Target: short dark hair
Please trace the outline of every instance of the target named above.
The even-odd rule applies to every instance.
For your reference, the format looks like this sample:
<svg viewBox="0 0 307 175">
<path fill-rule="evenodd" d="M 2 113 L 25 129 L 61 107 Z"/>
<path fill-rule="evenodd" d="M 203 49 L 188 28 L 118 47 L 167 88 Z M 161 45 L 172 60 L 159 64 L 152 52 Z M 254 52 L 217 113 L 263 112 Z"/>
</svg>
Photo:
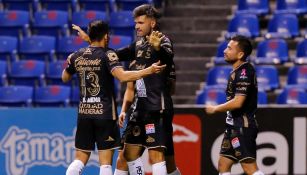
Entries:
<svg viewBox="0 0 307 175">
<path fill-rule="evenodd" d="M 145 15 L 148 17 L 155 18 L 155 19 L 159 19 L 161 17 L 161 13 L 159 13 L 157 9 L 153 6 L 149 4 L 144 4 L 142 5 L 141 5 L 137 7 L 133 10 L 133 14 L 134 18 Z"/>
<path fill-rule="evenodd" d="M 90 39 L 92 41 L 101 41 L 105 35 L 109 33 L 109 27 L 107 23 L 102 21 L 103 20 L 95 20 L 89 23 L 87 31 Z"/>
<path fill-rule="evenodd" d="M 243 58 L 243 60 L 246 60 L 247 58 L 251 53 L 253 48 L 252 49 L 252 45 L 250 41 L 247 37 L 241 35 L 237 35 L 231 38 L 232 41 L 236 41 L 238 44 L 238 46 L 243 53 L 244 53 Z"/>
</svg>

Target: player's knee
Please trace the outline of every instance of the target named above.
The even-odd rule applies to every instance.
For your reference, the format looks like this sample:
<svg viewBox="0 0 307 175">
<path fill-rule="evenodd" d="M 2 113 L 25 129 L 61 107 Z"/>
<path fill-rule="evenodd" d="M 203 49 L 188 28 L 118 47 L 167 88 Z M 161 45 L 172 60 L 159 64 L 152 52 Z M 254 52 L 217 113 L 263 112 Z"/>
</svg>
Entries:
<svg viewBox="0 0 307 175">
<path fill-rule="evenodd" d="M 118 156 L 116 166 L 118 169 L 123 169 L 127 168 L 127 162 L 123 155 L 122 156 Z"/>
<path fill-rule="evenodd" d="M 160 148 L 162 147 L 158 148 L 154 148 L 149 150 L 149 159 L 151 164 L 159 163 L 160 162 L 165 161 L 164 152 L 164 148 Z"/>
<path fill-rule="evenodd" d="M 84 164 L 82 161 L 78 160 L 74 160 L 69 166 L 66 172 L 66 175 L 77 175 L 81 174 L 82 170 L 83 170 Z"/>
<path fill-rule="evenodd" d="M 218 164 L 218 171 L 221 172 L 230 172 L 230 167 L 222 161 L 219 161 Z"/>
</svg>

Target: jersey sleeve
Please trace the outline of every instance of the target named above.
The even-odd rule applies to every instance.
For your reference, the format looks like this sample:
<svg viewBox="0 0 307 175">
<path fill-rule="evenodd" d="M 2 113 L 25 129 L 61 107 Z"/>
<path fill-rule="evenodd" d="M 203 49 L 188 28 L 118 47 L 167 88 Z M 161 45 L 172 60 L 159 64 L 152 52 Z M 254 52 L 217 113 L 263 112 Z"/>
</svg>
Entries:
<svg viewBox="0 0 307 175">
<path fill-rule="evenodd" d="M 160 50 L 158 52 L 157 50 L 157 55 L 160 60 L 164 63 L 168 64 L 172 64 L 174 55 L 173 46 L 171 41 L 168 37 L 164 36 L 162 39 L 160 46 Z"/>
<path fill-rule="evenodd" d="M 106 65 L 109 71 L 112 72 L 115 68 L 122 67 L 121 62 L 120 64 L 119 59 L 117 55 L 113 50 L 110 50 L 106 52 L 107 59 L 106 60 Z"/>
<path fill-rule="evenodd" d="M 76 73 L 76 69 L 74 65 L 75 60 L 77 56 L 77 52 L 70 54 L 67 59 L 70 61 L 67 61 L 67 67 L 65 68 L 66 72 L 67 72 L 72 75 Z"/>
<path fill-rule="evenodd" d="M 119 61 L 130 61 L 135 59 L 135 42 L 126 47 L 116 50 L 116 53 L 119 59 Z"/>
<path fill-rule="evenodd" d="M 249 90 L 251 86 L 251 82 L 253 81 L 254 77 L 254 72 L 251 70 L 245 69 L 247 68 L 241 68 L 243 69 L 239 70 L 237 75 L 236 76 L 236 81 L 235 94 L 238 95 L 247 95 Z"/>
</svg>

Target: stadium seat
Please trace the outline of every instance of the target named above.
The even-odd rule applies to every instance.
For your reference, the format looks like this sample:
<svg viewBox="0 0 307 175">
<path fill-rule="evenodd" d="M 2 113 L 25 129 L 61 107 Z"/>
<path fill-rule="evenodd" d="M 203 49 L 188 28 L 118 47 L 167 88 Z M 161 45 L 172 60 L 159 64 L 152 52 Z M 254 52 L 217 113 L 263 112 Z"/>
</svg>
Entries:
<svg viewBox="0 0 307 175">
<path fill-rule="evenodd" d="M 16 58 L 17 54 L 18 39 L 16 37 L 6 36 L 0 36 L 0 60 L 3 60 L 8 62 L 8 63 L 12 61 L 16 61 L 17 57 Z"/>
<path fill-rule="evenodd" d="M 227 47 L 228 43 L 228 41 L 224 41 L 222 42 L 218 45 L 218 46 L 217 50 L 216 55 L 213 59 L 215 64 L 227 64 L 224 59 L 224 51 Z"/>
<path fill-rule="evenodd" d="M 275 14 L 271 20 L 269 22 L 268 29 L 268 33 L 264 36 L 267 38 L 288 38 L 297 37 L 299 34 L 299 23 L 296 15 L 292 14 Z"/>
<path fill-rule="evenodd" d="M 282 39 L 269 39 L 260 42 L 257 47 L 257 56 L 254 61 L 257 64 L 281 64 L 288 61 L 288 47 L 286 41 Z"/>
<path fill-rule="evenodd" d="M 0 86 L 6 86 L 7 84 L 7 69 L 8 71 L 7 63 L 4 61 L 0 61 Z"/>
<path fill-rule="evenodd" d="M 2 0 L 3 8 L 7 10 L 17 10 L 30 11 L 28 12 L 32 13 L 37 10 L 38 6 L 38 0 Z"/>
<path fill-rule="evenodd" d="M 305 88 L 307 91 L 307 65 L 298 65 L 293 67 L 292 67 L 289 69 L 287 83 L 289 85 L 298 85 Z"/>
<path fill-rule="evenodd" d="M 36 106 L 48 107 L 63 106 L 68 106 L 70 101 L 70 100 L 71 88 L 66 86 L 52 85 L 51 86 L 41 87 L 37 87 L 34 92 L 34 98 L 33 102 L 35 105 Z"/>
<path fill-rule="evenodd" d="M 28 86 L 8 86 L 6 87 L 0 87 L 0 106 L 14 107 L 18 107 L 23 106 L 27 107 L 31 106 L 33 95 L 33 88 Z"/>
<path fill-rule="evenodd" d="M 66 60 L 69 55 L 74 52 L 80 49 L 81 48 L 87 47 L 89 44 L 83 40 L 78 36 L 69 36 L 67 37 L 63 37 L 58 40 L 56 48 L 56 55 L 58 60 Z"/>
<path fill-rule="evenodd" d="M 216 88 L 208 86 L 203 90 L 202 90 L 200 94 L 197 95 L 197 104 L 206 104 L 215 105 L 219 104 L 227 102 L 226 101 L 226 94 L 224 89 L 220 88 Z"/>
<path fill-rule="evenodd" d="M 263 90 L 265 91 L 277 89 L 279 86 L 279 78 L 277 68 L 271 65 L 264 65 L 258 66 L 260 65 L 256 66 L 256 72 L 257 76 L 258 88 Z"/>
<path fill-rule="evenodd" d="M 44 85 L 44 83 L 45 63 L 41 61 L 27 60 L 29 61 L 23 61 L 13 62 L 11 66 L 11 70 L 8 73 L 9 84 L 12 85 L 19 85 L 36 86 L 40 86 Z"/>
<path fill-rule="evenodd" d="M 268 0 L 238 0 L 237 5 L 238 3 L 238 9 L 236 13 L 239 14 L 246 13 L 260 15 L 267 15 L 269 12 L 269 4 Z"/>
<path fill-rule="evenodd" d="M 29 16 L 29 12 L 25 11 L 0 11 L 0 35 L 4 35 L 13 36 L 21 38 L 23 36 L 27 35 L 29 31 L 29 22 L 30 18 Z"/>
<path fill-rule="evenodd" d="M 116 35 L 120 35 L 129 36 L 134 39 L 134 32 L 135 34 L 134 28 L 135 24 L 133 16 L 132 11 L 121 11 L 117 12 L 112 12 L 110 15 L 110 23 L 109 23 L 112 34 Z"/>
<path fill-rule="evenodd" d="M 294 105 L 301 104 L 307 104 L 307 94 L 305 90 L 301 88 L 286 88 L 288 89 L 283 89 L 283 91 L 278 95 L 277 99 L 277 103 L 280 104 L 290 104 Z"/>
<path fill-rule="evenodd" d="M 302 15 L 307 13 L 307 1 L 305 0 L 277 0 L 276 5 L 277 9 L 276 7 L 275 13 L 290 13 L 298 15 Z"/>
<path fill-rule="evenodd" d="M 59 61 L 53 62 L 50 62 L 48 65 L 46 69 L 46 81 L 47 85 L 66 85 L 71 86 L 71 83 L 63 83 L 62 80 L 62 74 L 63 70 L 67 67 L 67 62 L 63 60 Z"/>
<path fill-rule="evenodd" d="M 78 3 L 79 1 L 81 11 L 90 10 L 101 11 L 109 13 L 109 12 L 113 12 L 115 7 L 115 3 L 114 0 L 79 0 Z"/>
<path fill-rule="evenodd" d="M 295 64 L 307 64 L 307 41 L 306 39 L 302 41 L 297 44 L 296 51 L 296 56 L 293 60 Z"/>
<path fill-rule="evenodd" d="M 20 59 L 25 60 L 41 60 L 46 62 L 51 60 L 55 60 L 55 48 L 56 42 L 55 37 L 49 36 L 33 36 L 31 37 L 26 37 L 22 40 L 20 41 L 19 46 L 19 50 L 18 52 Z"/>
<path fill-rule="evenodd" d="M 143 4 L 151 4 L 152 2 L 152 0 L 116 0 L 116 3 L 120 11 L 121 10 L 134 10 L 134 8 Z"/>
<path fill-rule="evenodd" d="M 229 76 L 230 76 L 230 72 L 232 71 L 232 67 L 230 66 L 217 66 L 212 68 L 208 71 L 207 80 L 207 85 L 227 85 Z"/>
<path fill-rule="evenodd" d="M 258 91 L 258 98 L 257 102 L 258 104 L 262 104 L 263 105 L 268 104 L 267 95 L 265 91 L 260 91 L 262 90 Z"/>
<path fill-rule="evenodd" d="M 233 36 L 238 34 L 243 35 L 247 37 L 251 37 L 253 38 L 259 36 L 259 23 L 258 18 L 256 15 L 252 14 L 238 14 L 233 17 L 228 26 L 228 32 L 225 37 L 227 38 L 231 38 Z"/>
<path fill-rule="evenodd" d="M 76 11 L 77 9 L 77 0 L 40 0 L 41 8 L 44 10 L 56 10 L 65 11 L 71 14 L 71 12 Z"/>
<path fill-rule="evenodd" d="M 101 20 L 108 21 L 107 14 L 106 12 L 99 11 L 87 10 L 89 11 L 84 11 L 74 12 L 72 15 L 72 24 L 76 24 L 77 25 L 81 28 L 86 31 L 89 23 L 94 20 L 98 20 L 97 19 Z"/>
<path fill-rule="evenodd" d="M 109 47 L 113 49 L 117 49 L 127 46 L 132 43 L 132 41 L 131 37 L 125 36 L 116 35 L 112 35 L 110 36 Z"/>
<path fill-rule="evenodd" d="M 35 12 L 34 16 L 34 20 L 31 28 L 32 32 L 32 35 L 45 35 L 57 37 L 66 36 L 68 35 L 68 14 L 67 12 L 59 11 L 42 11 L 38 12 Z"/>
</svg>

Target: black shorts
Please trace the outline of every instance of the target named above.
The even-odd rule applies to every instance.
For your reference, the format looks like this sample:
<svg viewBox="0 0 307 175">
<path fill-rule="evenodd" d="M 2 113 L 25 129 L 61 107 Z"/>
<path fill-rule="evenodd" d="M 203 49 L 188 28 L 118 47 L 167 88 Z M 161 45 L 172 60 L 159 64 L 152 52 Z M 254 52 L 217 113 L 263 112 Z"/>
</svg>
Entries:
<svg viewBox="0 0 307 175">
<path fill-rule="evenodd" d="M 75 140 L 75 145 L 76 149 L 79 149 L 85 151 L 91 151 L 95 150 L 95 144 L 97 144 L 97 149 L 100 150 L 114 149 L 119 147 L 120 143 L 120 134 L 118 125 L 116 120 L 100 119 L 83 118 L 79 117 L 78 120 L 77 124 L 77 128 Z"/>
<path fill-rule="evenodd" d="M 220 154 L 220 155 L 231 159 L 236 162 L 240 162 L 247 159 L 256 159 L 256 140 L 258 132 L 258 128 L 247 128 L 241 127 L 241 128 L 229 126 L 227 126 L 225 131 L 224 136 L 221 147 Z"/>
<path fill-rule="evenodd" d="M 169 115 L 169 112 L 165 111 L 161 113 L 158 111 L 148 111 L 144 112 L 140 111 L 134 111 L 132 115 L 133 115 L 132 119 L 128 123 L 125 133 L 125 143 L 137 145 L 144 146 L 148 148 L 163 147 L 167 147 L 166 143 L 170 144 L 170 147 L 172 147 L 172 134 L 171 130 L 172 130 L 171 124 L 166 119 L 167 115 Z"/>
</svg>

